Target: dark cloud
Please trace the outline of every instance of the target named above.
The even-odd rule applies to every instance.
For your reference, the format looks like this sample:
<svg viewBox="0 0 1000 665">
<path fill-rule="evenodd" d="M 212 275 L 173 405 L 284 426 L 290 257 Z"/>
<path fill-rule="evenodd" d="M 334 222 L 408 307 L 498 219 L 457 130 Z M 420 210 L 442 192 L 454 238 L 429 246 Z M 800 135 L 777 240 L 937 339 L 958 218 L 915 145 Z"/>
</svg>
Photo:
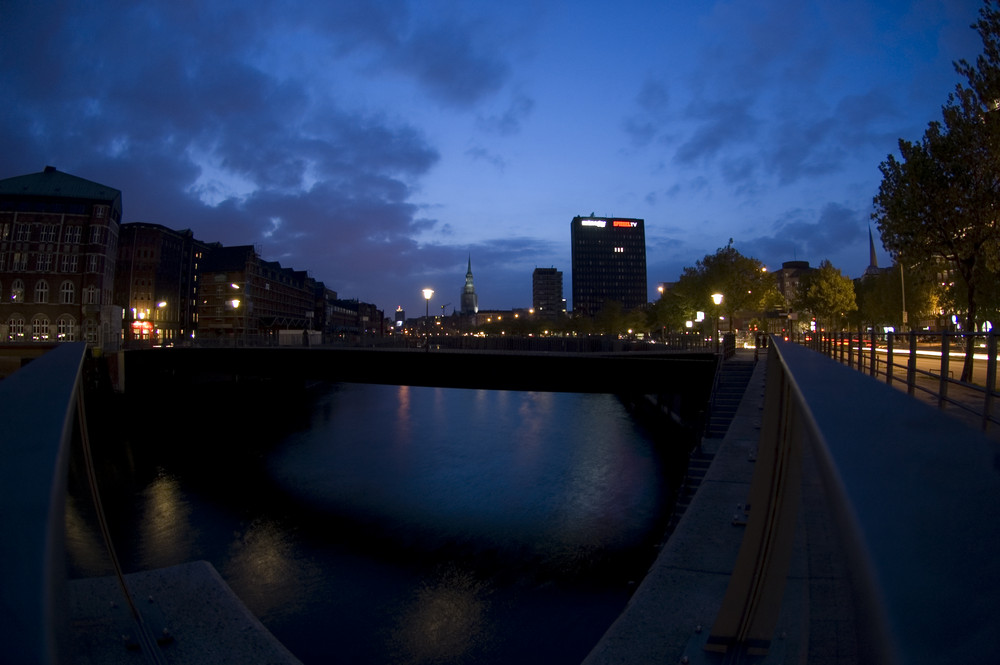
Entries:
<svg viewBox="0 0 1000 665">
<path fill-rule="evenodd" d="M 667 113 L 669 106 L 669 96 L 667 87 L 662 81 L 648 78 L 643 83 L 636 97 L 636 110 L 623 121 L 623 128 L 633 146 L 638 147 L 650 144 L 658 134 L 662 132 L 667 123 Z"/>
</svg>

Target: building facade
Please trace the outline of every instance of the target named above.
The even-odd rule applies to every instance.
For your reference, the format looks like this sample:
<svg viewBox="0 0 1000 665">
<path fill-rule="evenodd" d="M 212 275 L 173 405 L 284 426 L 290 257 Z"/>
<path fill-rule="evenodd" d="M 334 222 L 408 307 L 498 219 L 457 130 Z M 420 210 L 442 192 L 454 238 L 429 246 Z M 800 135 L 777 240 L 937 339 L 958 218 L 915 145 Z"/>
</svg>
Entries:
<svg viewBox="0 0 1000 665">
<path fill-rule="evenodd" d="M 571 223 L 572 284 L 572 306 L 574 312 L 590 316 L 599 312 L 607 301 L 619 301 L 626 311 L 648 304 L 644 220 L 632 218 L 594 217 L 576 216 Z"/>
<path fill-rule="evenodd" d="M 566 312 L 566 301 L 563 297 L 563 273 L 553 267 L 551 268 L 535 268 L 532 275 L 532 306 L 536 315 L 542 318 L 555 319 Z"/>
<path fill-rule="evenodd" d="M 199 283 L 198 339 L 204 343 L 219 342 L 237 345 L 277 345 L 282 330 L 313 330 L 317 309 L 322 310 L 322 283 L 318 283 L 304 272 L 281 267 L 279 263 L 262 260 L 253 247 L 245 246 L 216 247 L 207 252 L 202 265 Z"/>
<path fill-rule="evenodd" d="M 0 341 L 8 343 L 44 343 L 64 341 L 83 341 L 104 351 L 118 349 L 121 333 L 122 310 L 114 304 L 113 295 L 122 207 L 121 192 L 117 189 L 62 172 L 48 165 L 42 172 L 0 180 Z"/>
<path fill-rule="evenodd" d="M 115 286 L 115 303 L 123 308 L 123 333 L 125 346 L 144 345 L 171 345 L 188 341 L 194 336 L 198 325 L 198 294 L 200 270 L 207 251 L 220 245 L 210 245 L 194 238 L 190 230 L 177 231 L 157 224 L 129 223 L 121 226 Z"/>
</svg>

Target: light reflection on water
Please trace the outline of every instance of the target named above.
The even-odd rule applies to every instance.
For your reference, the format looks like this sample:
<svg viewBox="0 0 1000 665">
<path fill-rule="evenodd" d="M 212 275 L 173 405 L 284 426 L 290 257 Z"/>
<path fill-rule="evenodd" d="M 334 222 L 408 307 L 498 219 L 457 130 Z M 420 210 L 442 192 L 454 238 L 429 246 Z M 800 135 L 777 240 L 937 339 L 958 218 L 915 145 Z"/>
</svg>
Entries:
<svg viewBox="0 0 1000 665">
<path fill-rule="evenodd" d="M 246 604 L 303 662 L 481 663 L 526 662 L 579 662 L 622 608 L 635 580 L 646 570 L 667 514 L 661 458 L 618 401 L 611 396 L 359 385 L 344 384 L 318 397 L 308 414 L 279 425 L 275 440 L 262 440 L 267 427 L 239 433 L 226 455 L 212 455 L 205 442 L 191 441 L 183 454 L 156 460 L 150 475 L 131 478 L 134 488 L 119 488 L 113 512 L 119 554 L 130 571 L 209 559 Z M 98 574 L 85 529 L 67 517 L 77 535 L 69 545 L 81 574 Z"/>
</svg>

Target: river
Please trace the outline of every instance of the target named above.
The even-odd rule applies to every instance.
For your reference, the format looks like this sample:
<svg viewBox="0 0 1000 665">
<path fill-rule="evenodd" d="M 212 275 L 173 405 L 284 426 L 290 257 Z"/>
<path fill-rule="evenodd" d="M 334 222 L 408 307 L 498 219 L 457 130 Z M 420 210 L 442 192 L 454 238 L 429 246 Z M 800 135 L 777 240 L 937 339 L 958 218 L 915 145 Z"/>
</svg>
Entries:
<svg viewBox="0 0 1000 665">
<path fill-rule="evenodd" d="M 106 430 L 121 434 L 115 443 L 96 442 L 101 490 L 118 556 L 126 573 L 202 559 L 210 561 L 253 613 L 304 663 L 579 663 L 622 609 L 654 557 L 670 512 L 671 443 L 639 422 L 612 395 L 474 390 L 351 384 L 331 384 L 280 397 L 206 392 L 189 403 L 190 418 L 169 417 L 147 406 Z M 71 578 L 111 573 L 94 525 L 93 511 L 74 462 L 66 517 Z"/>
</svg>

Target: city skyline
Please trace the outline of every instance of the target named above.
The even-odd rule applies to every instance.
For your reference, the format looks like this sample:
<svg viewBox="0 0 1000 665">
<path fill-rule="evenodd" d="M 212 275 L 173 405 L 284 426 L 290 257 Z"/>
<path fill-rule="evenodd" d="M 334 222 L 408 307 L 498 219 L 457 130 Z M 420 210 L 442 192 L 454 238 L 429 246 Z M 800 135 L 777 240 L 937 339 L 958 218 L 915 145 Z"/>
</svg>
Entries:
<svg viewBox="0 0 1000 665">
<path fill-rule="evenodd" d="M 51 11 L 47 3 L 9 3 L 3 7 L 0 82 L 13 102 L 0 111 L 0 178 L 38 172 L 48 166 L 122 190 L 124 220 L 191 230 L 201 241 L 257 245 L 265 259 L 306 271 L 343 297 L 374 303 L 385 312 L 423 310 L 422 287 L 453 295 L 460 291 L 470 254 L 475 264 L 476 291 L 482 309 L 507 309 L 531 304 L 533 268 L 555 266 L 571 280 L 568 223 L 576 215 L 638 217 L 646 220 L 648 294 L 733 238 L 735 248 L 776 270 L 786 260 L 829 261 L 853 277 L 867 267 L 869 213 L 880 179 L 878 165 L 902 138 L 918 139 L 959 80 L 951 62 L 977 57 L 982 46 L 971 26 L 983 4 L 977 0 L 870 3 L 714 2 L 691 6 L 679 3 L 486 4 L 392 2 L 273 8 L 230 3 L 183 7 L 159 1 L 132 7 L 106 3 Z M 881 265 L 891 261 L 875 238 Z"/>
</svg>

